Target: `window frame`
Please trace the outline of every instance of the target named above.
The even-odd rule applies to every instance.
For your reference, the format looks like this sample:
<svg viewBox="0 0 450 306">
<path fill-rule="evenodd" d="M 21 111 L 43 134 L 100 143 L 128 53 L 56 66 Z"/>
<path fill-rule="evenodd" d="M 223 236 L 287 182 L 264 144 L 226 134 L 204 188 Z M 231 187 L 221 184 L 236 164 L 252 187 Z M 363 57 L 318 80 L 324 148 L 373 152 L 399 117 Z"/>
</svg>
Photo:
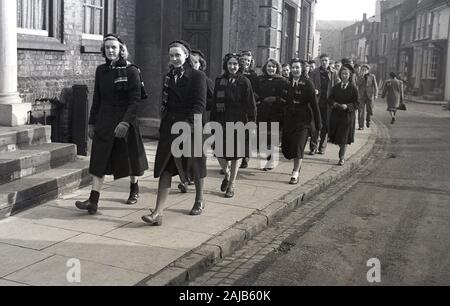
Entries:
<svg viewBox="0 0 450 306">
<path fill-rule="evenodd" d="M 46 22 L 48 26 L 48 30 L 41 30 L 26 29 L 17 27 L 18 49 L 21 50 L 39 50 L 62 51 L 67 51 L 67 46 L 63 42 L 64 40 L 62 28 L 62 24 L 64 8 L 64 4 L 63 0 L 48 0 L 48 13 Z"/>
<path fill-rule="evenodd" d="M 116 31 L 116 24 L 117 4 L 117 0 L 104 0 L 103 23 L 103 34 L 101 35 L 90 34 L 86 33 L 82 33 L 81 38 L 82 38 L 81 53 L 101 53 L 101 45 L 105 34 L 112 33 Z M 85 22 L 85 16 L 84 13 L 82 19 L 83 25 Z M 85 9 L 83 0 L 82 4 L 83 10 Z M 84 29 L 81 31 L 84 32 Z"/>
</svg>

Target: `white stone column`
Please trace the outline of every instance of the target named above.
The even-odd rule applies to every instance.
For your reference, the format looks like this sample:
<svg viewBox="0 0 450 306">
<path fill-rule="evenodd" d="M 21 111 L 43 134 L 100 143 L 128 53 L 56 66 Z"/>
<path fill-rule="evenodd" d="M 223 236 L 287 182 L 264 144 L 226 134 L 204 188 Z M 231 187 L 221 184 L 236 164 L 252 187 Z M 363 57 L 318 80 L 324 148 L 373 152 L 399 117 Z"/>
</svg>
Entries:
<svg viewBox="0 0 450 306">
<path fill-rule="evenodd" d="M 17 68 L 17 15 L 16 0 L 0 0 L 0 126 L 16 126 L 26 124 L 28 112 L 31 108 L 31 104 L 27 103 L 23 103 L 17 90 L 18 77 Z"/>
</svg>

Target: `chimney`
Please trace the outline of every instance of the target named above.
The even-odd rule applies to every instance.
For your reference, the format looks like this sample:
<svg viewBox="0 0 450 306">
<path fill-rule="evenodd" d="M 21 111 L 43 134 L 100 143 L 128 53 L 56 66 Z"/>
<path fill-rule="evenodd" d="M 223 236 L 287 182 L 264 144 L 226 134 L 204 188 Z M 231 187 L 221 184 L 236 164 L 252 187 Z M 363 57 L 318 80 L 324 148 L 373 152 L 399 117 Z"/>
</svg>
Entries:
<svg viewBox="0 0 450 306">
<path fill-rule="evenodd" d="M 364 13 L 363 16 L 363 21 L 366 21 L 367 19 L 367 13 Z"/>
</svg>

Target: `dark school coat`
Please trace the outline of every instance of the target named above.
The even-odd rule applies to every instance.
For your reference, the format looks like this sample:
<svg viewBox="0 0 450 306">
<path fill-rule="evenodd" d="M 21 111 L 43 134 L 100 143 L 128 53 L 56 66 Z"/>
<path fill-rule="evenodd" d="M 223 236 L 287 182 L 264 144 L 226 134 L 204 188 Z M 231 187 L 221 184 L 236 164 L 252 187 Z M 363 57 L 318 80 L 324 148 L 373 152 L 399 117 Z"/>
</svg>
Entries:
<svg viewBox="0 0 450 306">
<path fill-rule="evenodd" d="M 97 68 L 95 78 L 95 85 L 93 103 L 90 114 L 89 124 L 95 126 L 95 134 L 92 145 L 92 150 L 90 160 L 90 173 L 98 177 L 102 177 L 106 175 L 114 175 L 114 179 L 118 179 L 130 176 L 142 176 L 149 167 L 137 119 L 137 113 L 138 105 L 141 100 L 141 83 L 138 69 L 134 66 L 127 67 L 128 85 L 128 90 L 123 92 L 116 92 L 114 86 L 114 81 L 116 77 L 116 71 L 106 64 L 102 64 Z M 127 136 L 123 139 L 115 138 L 114 132 L 117 126 L 120 122 L 127 122 L 130 126 Z"/>
<path fill-rule="evenodd" d="M 249 142 L 249 138 L 245 136 L 245 148 L 238 152 L 237 143 L 238 145 L 237 132 L 230 136 L 226 132 L 226 123 L 236 123 L 241 122 L 245 125 L 249 122 L 255 122 L 257 113 L 256 106 L 256 102 L 250 81 L 242 75 L 238 75 L 233 83 L 229 81 L 228 77 L 223 76 L 216 79 L 214 97 L 213 108 L 211 114 L 211 121 L 217 122 L 222 126 L 223 134 L 223 152 L 216 152 L 216 156 L 228 160 L 237 160 L 246 157 L 250 157 Z M 234 152 L 227 153 L 227 140 L 234 139 Z M 217 146 L 217 138 L 216 143 Z"/>
<path fill-rule="evenodd" d="M 293 86 L 292 79 L 283 92 L 286 97 L 286 104 L 283 128 L 282 141 L 282 151 L 284 156 L 288 159 L 300 158 L 301 160 L 304 156 L 304 152 L 307 139 L 313 124 L 314 123 L 316 130 L 320 130 L 321 126 L 321 118 L 318 104 L 315 93 L 315 88 L 311 80 L 301 79 L 297 86 Z"/>
<path fill-rule="evenodd" d="M 288 81 L 281 76 L 260 76 L 259 79 L 260 91 L 259 89 L 258 118 L 258 122 L 265 122 L 270 123 L 275 122 L 279 122 L 281 128 L 284 115 L 285 100 L 283 98 L 283 91 L 288 85 Z M 275 98 L 275 100 L 268 102 L 266 99 L 269 98 Z"/>
<path fill-rule="evenodd" d="M 352 144 L 355 139 L 356 117 L 355 111 L 359 109 L 358 94 L 358 89 L 351 81 L 345 90 L 343 89 L 341 83 L 335 86 L 329 99 L 329 104 L 332 109 L 330 120 L 329 138 L 331 143 L 341 145 Z M 334 103 L 343 104 L 348 104 L 348 110 L 342 110 L 335 107 L 333 108 Z"/>
<path fill-rule="evenodd" d="M 168 171 L 174 176 L 178 175 L 178 171 L 173 165 L 173 158 L 171 149 L 173 142 L 180 134 L 172 135 L 171 130 L 173 125 L 178 122 L 184 122 L 193 123 L 194 115 L 204 115 L 206 109 L 207 97 L 207 85 L 206 76 L 203 72 L 192 69 L 189 65 L 185 65 L 185 71 L 182 77 L 176 83 L 173 76 L 170 77 L 168 92 L 167 109 L 163 112 L 160 130 L 160 137 L 156 154 L 154 174 L 155 178 L 159 178 L 164 171 Z M 185 171 L 189 165 L 189 176 L 195 178 L 203 178 L 207 176 L 206 157 L 182 157 Z M 194 146 L 192 142 L 192 151 Z"/>
</svg>

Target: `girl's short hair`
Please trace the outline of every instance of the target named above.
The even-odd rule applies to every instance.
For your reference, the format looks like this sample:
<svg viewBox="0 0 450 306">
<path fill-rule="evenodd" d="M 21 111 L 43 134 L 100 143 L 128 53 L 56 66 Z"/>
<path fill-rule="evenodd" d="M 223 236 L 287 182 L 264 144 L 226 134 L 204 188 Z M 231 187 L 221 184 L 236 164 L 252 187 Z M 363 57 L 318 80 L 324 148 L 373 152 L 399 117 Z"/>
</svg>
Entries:
<svg viewBox="0 0 450 306">
<path fill-rule="evenodd" d="M 243 56 L 247 56 L 251 57 L 251 60 L 250 67 L 248 68 L 253 69 L 255 66 L 255 62 L 254 57 L 251 51 L 241 51 L 241 55 L 240 53 L 241 59 Z"/>
<path fill-rule="evenodd" d="M 344 64 L 341 68 L 339 72 L 339 78 L 342 79 L 342 73 L 344 70 L 348 70 L 350 73 L 350 80 L 352 80 L 352 76 L 354 75 L 355 71 L 353 67 L 350 67 L 352 66 L 348 64 Z"/>
<path fill-rule="evenodd" d="M 189 43 L 186 42 L 182 40 L 178 40 L 171 42 L 168 46 L 168 51 L 170 51 L 170 49 L 176 47 L 180 47 L 186 53 L 187 57 L 186 61 L 190 66 L 191 67 L 193 66 L 192 63 L 190 55 L 191 55 L 192 51 L 191 47 L 190 47 Z"/>
<path fill-rule="evenodd" d="M 240 59 L 241 61 L 241 55 L 240 55 L 236 53 L 229 53 L 225 55 L 223 61 L 223 65 L 222 67 L 225 74 L 227 74 L 229 73 L 228 66 L 228 62 L 231 60 L 229 59 L 235 58 L 238 62 L 240 66 L 240 70 L 244 69 L 243 68 Z"/>
<path fill-rule="evenodd" d="M 293 64 L 298 63 L 302 64 L 300 65 L 303 66 L 304 61 L 302 59 L 298 58 L 295 58 L 291 60 L 290 63 L 291 68 L 293 65 Z"/>
<path fill-rule="evenodd" d="M 262 71 L 264 75 L 268 75 L 267 71 L 267 67 L 270 62 L 276 66 L 276 73 L 277 75 L 281 75 L 281 71 L 282 69 L 281 65 L 277 60 L 273 59 L 268 59 L 264 65 L 262 69 Z"/>
<path fill-rule="evenodd" d="M 191 53 L 191 56 L 197 56 L 199 60 L 200 66 L 200 70 L 204 72 L 206 72 L 207 68 L 207 63 L 204 55 L 201 51 L 197 50 L 193 50 Z"/>
<path fill-rule="evenodd" d="M 119 56 L 126 60 L 128 59 L 128 54 L 129 56 L 128 50 L 125 45 L 124 41 L 116 34 L 110 34 L 112 33 L 105 35 L 101 47 L 101 53 L 104 58 L 107 59 L 106 53 L 105 44 L 107 41 L 116 41 L 119 43 L 120 53 L 119 51 Z M 122 56 L 126 55 L 127 57 L 125 58 Z"/>
</svg>

